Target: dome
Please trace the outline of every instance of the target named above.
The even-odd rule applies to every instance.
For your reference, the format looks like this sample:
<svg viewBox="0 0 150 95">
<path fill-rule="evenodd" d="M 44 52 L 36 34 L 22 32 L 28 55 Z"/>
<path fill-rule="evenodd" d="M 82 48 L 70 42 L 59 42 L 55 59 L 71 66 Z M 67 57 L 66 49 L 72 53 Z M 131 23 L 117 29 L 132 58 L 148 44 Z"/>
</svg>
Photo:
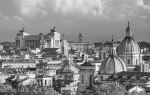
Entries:
<svg viewBox="0 0 150 95">
<path fill-rule="evenodd" d="M 139 53 L 140 51 L 139 50 L 139 46 L 137 42 L 135 41 L 133 37 L 129 38 L 125 37 L 118 47 L 117 53 L 118 51 L 119 55 L 121 53 Z"/>
<path fill-rule="evenodd" d="M 120 72 L 125 71 L 127 71 L 126 65 L 125 64 L 122 60 L 122 59 L 114 55 L 111 55 L 109 56 L 103 60 L 100 68 L 99 71 L 100 74 L 111 74 Z"/>
<path fill-rule="evenodd" d="M 118 54 L 125 53 L 139 53 L 140 51 L 138 43 L 135 41 L 132 35 L 132 33 L 130 29 L 129 23 L 128 22 L 128 26 L 126 30 L 126 35 L 124 39 L 122 41 L 118 47 L 118 51 L 117 49 Z"/>
<path fill-rule="evenodd" d="M 73 73 L 72 67 L 73 68 L 72 62 L 71 64 L 68 60 L 64 60 L 62 67 L 55 72 L 58 73 Z"/>
</svg>

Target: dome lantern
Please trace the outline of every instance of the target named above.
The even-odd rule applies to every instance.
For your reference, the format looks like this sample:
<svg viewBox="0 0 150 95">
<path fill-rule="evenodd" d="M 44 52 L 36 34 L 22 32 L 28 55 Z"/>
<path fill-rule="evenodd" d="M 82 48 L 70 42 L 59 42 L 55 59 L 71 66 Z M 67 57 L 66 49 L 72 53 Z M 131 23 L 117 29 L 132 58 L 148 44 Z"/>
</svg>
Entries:
<svg viewBox="0 0 150 95">
<path fill-rule="evenodd" d="M 122 41 L 118 47 L 118 54 L 127 53 L 139 53 L 139 45 L 138 44 L 134 39 L 132 35 L 132 33 L 130 28 L 130 24 L 128 21 L 128 25 L 126 31 L 126 35 L 124 39 Z"/>
<path fill-rule="evenodd" d="M 128 25 L 126 29 L 126 37 L 132 37 L 132 33 L 130 27 L 130 22 L 128 20 Z"/>
</svg>

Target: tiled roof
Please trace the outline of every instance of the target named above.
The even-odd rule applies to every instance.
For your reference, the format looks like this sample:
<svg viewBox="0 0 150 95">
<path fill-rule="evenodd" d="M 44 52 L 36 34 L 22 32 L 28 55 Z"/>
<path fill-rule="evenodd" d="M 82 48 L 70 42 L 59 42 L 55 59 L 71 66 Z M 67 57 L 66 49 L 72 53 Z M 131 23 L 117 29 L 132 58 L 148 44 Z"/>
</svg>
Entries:
<svg viewBox="0 0 150 95">
<path fill-rule="evenodd" d="M 144 88 L 146 92 L 150 92 L 150 87 L 142 87 Z"/>
<path fill-rule="evenodd" d="M 36 76 L 36 78 L 44 78 L 51 77 L 51 76 L 44 74 Z"/>
<path fill-rule="evenodd" d="M 132 72 L 124 71 L 117 74 L 120 75 L 129 75 L 134 76 L 132 75 L 141 76 L 149 76 L 150 74 L 150 72 Z"/>
<path fill-rule="evenodd" d="M 47 63 L 41 63 L 36 65 L 37 68 L 42 67 L 46 67 L 47 65 Z"/>
<path fill-rule="evenodd" d="M 134 87 L 134 85 L 127 85 L 126 88 L 127 91 Z"/>
<path fill-rule="evenodd" d="M 61 69 L 57 70 L 56 73 L 73 73 L 72 67 L 73 69 L 74 65 L 70 62 L 66 61 L 64 61 L 62 66 Z"/>
<path fill-rule="evenodd" d="M 6 79 L 6 80 L 10 80 L 15 78 L 15 75 L 13 75 L 7 78 Z"/>
<path fill-rule="evenodd" d="M 146 72 L 129 72 L 125 71 L 127 72 L 123 71 L 125 72 L 121 72 L 111 76 L 107 79 L 105 80 L 108 81 L 117 81 L 122 82 L 126 81 L 139 82 L 143 82 L 144 83 L 148 81 L 150 77 L 150 73 Z"/>
<path fill-rule="evenodd" d="M 46 48 L 41 51 L 43 52 L 55 52 L 59 49 L 57 48 Z"/>
<path fill-rule="evenodd" d="M 34 68 L 28 67 L 27 70 L 30 71 L 36 71 L 36 68 Z"/>
<path fill-rule="evenodd" d="M 27 77 L 23 79 L 18 80 L 20 81 L 18 82 L 22 82 L 30 78 Z"/>
<path fill-rule="evenodd" d="M 92 63 L 88 62 L 83 62 L 85 63 L 81 64 L 81 66 L 90 66 L 94 66 L 90 64 Z"/>
</svg>

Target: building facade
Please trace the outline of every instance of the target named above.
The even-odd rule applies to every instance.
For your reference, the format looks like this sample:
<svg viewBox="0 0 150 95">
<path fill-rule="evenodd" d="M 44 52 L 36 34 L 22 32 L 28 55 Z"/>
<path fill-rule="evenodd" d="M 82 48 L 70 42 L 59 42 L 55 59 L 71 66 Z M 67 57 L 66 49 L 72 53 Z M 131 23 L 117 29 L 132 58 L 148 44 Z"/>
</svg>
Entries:
<svg viewBox="0 0 150 95">
<path fill-rule="evenodd" d="M 63 55 L 68 56 L 69 50 L 71 49 L 67 40 L 63 39 L 61 42 L 61 51 Z"/>
<path fill-rule="evenodd" d="M 36 63 L 33 61 L 13 61 L 15 62 L 9 61 L 5 61 L 7 62 L 2 62 L 2 68 L 8 67 L 17 69 L 18 68 L 28 68 L 28 67 L 32 68 L 36 68 Z"/>
<path fill-rule="evenodd" d="M 117 51 L 118 52 L 118 56 L 125 62 L 128 67 L 137 65 L 141 65 L 140 64 L 142 61 L 142 54 L 140 53 L 140 49 L 138 43 L 134 40 L 131 29 L 130 30 L 130 25 L 129 22 L 126 30 L 126 36 L 125 37 L 120 44 Z"/>
<path fill-rule="evenodd" d="M 94 44 L 92 43 L 80 42 L 82 43 L 74 42 L 70 42 L 69 45 L 72 49 L 78 51 L 82 52 L 86 52 L 90 49 L 94 48 Z"/>
<path fill-rule="evenodd" d="M 31 48 L 29 49 L 36 48 L 41 48 L 39 49 L 48 48 L 60 48 L 60 33 L 53 31 L 49 31 L 51 32 L 46 34 L 40 33 L 36 35 L 31 35 L 25 32 L 23 28 L 17 35 L 16 39 L 15 37 L 16 49 L 27 48 Z"/>
<path fill-rule="evenodd" d="M 94 67 L 95 66 L 91 65 L 92 64 L 88 62 L 84 62 L 80 67 L 80 72 L 79 70 L 80 76 L 79 90 L 78 88 L 79 92 L 82 92 L 86 90 L 86 88 L 90 87 L 94 81 Z"/>
</svg>

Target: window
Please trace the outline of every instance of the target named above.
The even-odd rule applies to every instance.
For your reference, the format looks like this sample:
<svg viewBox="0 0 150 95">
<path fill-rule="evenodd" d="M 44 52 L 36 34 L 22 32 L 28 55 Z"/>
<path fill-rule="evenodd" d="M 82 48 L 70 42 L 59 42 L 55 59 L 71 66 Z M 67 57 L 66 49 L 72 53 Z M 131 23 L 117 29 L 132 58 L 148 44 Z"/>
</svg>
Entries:
<svg viewBox="0 0 150 95">
<path fill-rule="evenodd" d="M 101 80 L 103 80 L 103 76 L 101 76 Z"/>
<path fill-rule="evenodd" d="M 19 47 L 20 47 L 20 40 L 16 40 L 16 46 Z"/>
<path fill-rule="evenodd" d="M 45 80 L 45 85 L 47 85 L 47 80 Z"/>
<path fill-rule="evenodd" d="M 51 80 L 49 80 L 49 85 L 52 86 L 51 84 Z"/>
<path fill-rule="evenodd" d="M 47 40 L 48 46 L 50 49 L 51 47 L 51 40 Z"/>
<path fill-rule="evenodd" d="M 82 75 L 82 84 L 84 84 L 84 75 Z"/>
<path fill-rule="evenodd" d="M 89 84 L 93 83 L 92 82 L 92 75 L 90 75 L 89 78 Z"/>
<path fill-rule="evenodd" d="M 103 52 L 103 58 L 105 58 L 105 52 Z"/>
<path fill-rule="evenodd" d="M 136 65 L 138 65 L 138 60 L 136 58 Z"/>
<path fill-rule="evenodd" d="M 42 81 L 42 79 L 40 84 L 43 85 Z"/>
<path fill-rule="evenodd" d="M 101 59 L 101 51 L 99 54 L 99 58 Z"/>
<path fill-rule="evenodd" d="M 132 64 L 130 63 L 130 59 L 128 59 L 128 65 Z"/>
</svg>

